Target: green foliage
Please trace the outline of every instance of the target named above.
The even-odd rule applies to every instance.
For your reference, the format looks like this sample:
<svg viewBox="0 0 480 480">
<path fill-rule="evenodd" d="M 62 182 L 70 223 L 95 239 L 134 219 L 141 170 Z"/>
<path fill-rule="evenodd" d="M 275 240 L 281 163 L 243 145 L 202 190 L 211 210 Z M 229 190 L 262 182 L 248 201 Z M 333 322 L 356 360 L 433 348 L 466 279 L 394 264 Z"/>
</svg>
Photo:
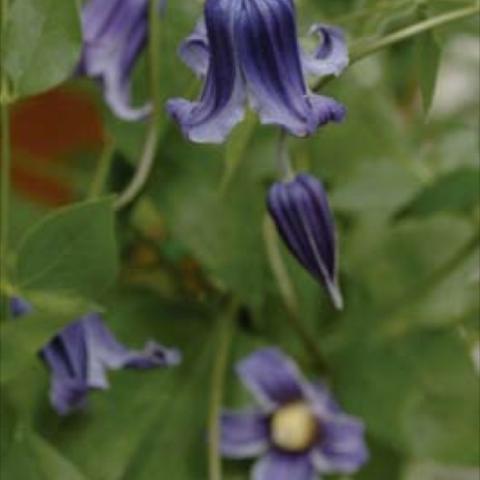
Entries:
<svg viewBox="0 0 480 480">
<path fill-rule="evenodd" d="M 460 212 L 469 212 L 478 204 L 478 187 L 480 179 L 480 171 L 474 168 L 462 167 L 437 178 L 432 184 L 428 185 L 407 205 L 398 212 L 398 218 L 411 217 L 419 217 L 428 216 L 443 211 Z"/>
<path fill-rule="evenodd" d="M 224 314 L 225 296 L 234 295 L 240 302 L 224 395 L 225 406 L 246 407 L 253 401 L 234 376 L 234 363 L 259 346 L 278 345 L 297 359 L 311 379 L 320 375 L 313 358 L 293 330 L 267 258 L 262 229 L 267 188 L 278 177 L 275 168 L 277 128 L 261 126 L 253 114 L 248 114 L 223 147 L 188 144 L 165 115 L 159 119 L 160 138 L 154 171 L 135 205 L 115 213 L 111 196 L 80 202 L 51 212 L 25 198 L 14 198 L 12 221 L 12 272 L 7 292 L 24 297 L 36 308 L 30 316 L 0 325 L 1 400 L 0 405 L 0 474 L 3 480 L 203 480 L 207 479 L 207 421 L 212 367 L 218 347 L 218 320 Z M 451 46 L 475 30 L 473 19 L 448 29 L 425 33 L 354 65 L 324 91 L 348 106 L 348 116 L 344 124 L 326 127 L 310 139 L 290 139 L 288 146 L 296 170 L 311 172 L 324 180 L 336 218 L 340 248 L 340 281 L 346 302 L 345 311 L 334 313 L 320 285 L 281 246 L 281 253 L 297 294 L 302 321 L 327 358 L 329 383 L 345 410 L 365 420 L 371 459 L 365 468 L 349 480 L 472 480 L 478 477 L 479 440 L 478 377 L 470 351 L 478 340 L 479 280 L 478 214 L 479 210 L 478 106 L 473 95 L 464 103 L 443 105 L 446 88 L 438 72 L 453 72 Z M 101 311 L 108 325 L 123 343 L 139 349 L 148 338 L 183 351 L 183 363 L 176 368 L 111 372 L 109 390 L 90 392 L 87 409 L 62 419 L 49 406 L 47 374 L 36 355 L 49 339 L 69 322 L 92 310 Z M 73 0 L 13 0 L 10 4 L 3 63 L 16 96 L 23 97 L 51 88 L 71 75 L 81 49 L 77 6 Z M 316 20 L 342 25 L 354 47 L 452 8 L 453 2 L 304 0 L 297 2 L 301 34 Z M 167 16 L 161 22 L 161 100 L 176 96 L 195 97 L 201 87 L 177 57 L 178 42 L 193 29 L 201 4 L 180 0 L 168 3 Z M 103 125 L 116 150 L 110 178 L 115 186 L 127 184 L 142 150 L 147 124 L 121 122 L 104 106 Z M 88 153 L 74 152 L 78 164 L 71 180 L 79 192 L 92 176 Z M 133 97 L 140 102 L 148 98 L 148 62 L 143 57 L 135 72 Z M 248 480 L 251 461 L 224 461 L 224 480 Z M 99 88 L 81 89 L 101 102 Z"/>
<path fill-rule="evenodd" d="M 13 85 L 13 95 L 19 97 L 23 97 L 35 94 L 48 89 L 62 82 L 71 75 L 79 58 L 81 45 L 81 38 L 78 9 L 75 0 L 14 0 L 11 4 L 6 26 L 5 43 L 2 47 L 2 66 L 6 71 Z"/>
<path fill-rule="evenodd" d="M 113 214 L 112 197 L 99 200 L 89 201 L 59 210 L 46 218 L 27 232 L 19 246 L 14 278 L 18 289 L 23 292 L 34 291 L 46 291 L 50 293 L 79 296 L 86 298 L 94 298 L 101 294 L 115 279 L 118 267 Z"/>
</svg>

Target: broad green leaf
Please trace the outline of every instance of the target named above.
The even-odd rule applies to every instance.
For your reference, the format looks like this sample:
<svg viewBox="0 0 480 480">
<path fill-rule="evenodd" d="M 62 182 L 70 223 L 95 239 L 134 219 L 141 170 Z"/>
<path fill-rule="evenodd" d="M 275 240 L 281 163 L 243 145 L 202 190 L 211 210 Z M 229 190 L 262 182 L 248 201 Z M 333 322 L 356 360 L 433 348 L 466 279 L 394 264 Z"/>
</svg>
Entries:
<svg viewBox="0 0 480 480">
<path fill-rule="evenodd" d="M 246 118 L 232 133 L 225 147 L 225 169 L 222 180 L 220 189 L 225 190 L 228 186 L 234 175 L 247 150 L 248 144 L 254 132 L 255 127 L 257 123 L 255 116 L 250 112 L 246 117 Z"/>
<path fill-rule="evenodd" d="M 400 480 L 404 466 L 405 459 L 400 451 L 397 451 L 388 444 L 380 442 L 373 436 L 367 435 L 367 442 L 370 458 L 366 465 L 354 476 L 355 480 Z"/>
<path fill-rule="evenodd" d="M 235 178 L 224 191 L 219 191 L 224 166 L 218 152 L 210 148 L 183 146 L 174 148 L 175 161 L 167 160 L 159 171 L 158 176 L 152 179 L 150 192 L 158 209 L 164 216 L 166 226 L 178 241 L 182 242 L 216 286 L 235 290 L 240 298 L 248 304 L 258 306 L 262 301 L 265 284 L 266 262 L 263 246 L 262 223 L 265 212 L 265 188 L 259 179 L 259 169 L 268 170 L 269 165 L 259 163 L 249 149 L 236 173 Z M 258 141 L 256 147 L 263 142 Z"/>
<path fill-rule="evenodd" d="M 16 420 L 15 410 L 12 403 L 8 397 L 6 392 L 3 389 L 0 395 L 0 466 L 14 440 Z"/>
<path fill-rule="evenodd" d="M 435 282 L 434 287 L 442 287 L 445 282 L 449 283 L 450 274 L 456 274 L 456 267 L 452 266 L 452 271 L 446 272 L 443 278 L 436 279 L 437 275 L 462 252 L 466 245 L 470 246 L 475 232 L 470 222 L 451 215 L 442 215 L 423 219 L 414 219 L 395 224 L 390 222 L 372 220 L 360 222 L 351 232 L 343 247 L 345 254 L 344 264 L 349 267 L 349 273 L 369 291 L 373 301 L 390 311 L 402 307 L 402 313 L 415 306 L 412 301 L 421 302 L 429 294 L 434 294 L 434 289 L 430 283 Z M 460 283 L 458 289 L 452 290 L 451 294 L 457 292 L 461 299 L 469 299 L 462 290 L 469 286 L 472 290 L 471 279 L 461 276 L 457 278 Z M 453 310 L 447 309 L 443 318 L 437 320 L 438 324 L 448 321 L 447 317 Z M 405 317 L 405 323 L 411 325 L 415 323 L 416 317 Z M 457 303 L 455 298 L 451 298 L 452 303 Z M 460 258 L 459 269 L 463 262 Z M 473 252 L 466 252 L 468 257 Z M 432 324 L 436 321 L 425 322 Z"/>
<path fill-rule="evenodd" d="M 88 298 L 98 298 L 115 279 L 117 272 L 117 250 L 114 229 L 114 216 L 111 197 L 78 204 L 56 211 L 34 226 L 25 236 L 18 249 L 16 267 L 16 286 L 20 292 L 32 291 L 37 292 L 44 291 L 50 296 L 54 294 Z"/>
<path fill-rule="evenodd" d="M 92 304 L 80 299 L 61 297 L 57 295 L 47 299 L 44 294 L 40 295 L 33 294 L 24 298 L 35 307 L 34 313 L 7 323 L 3 323 L 0 327 L 0 383 L 6 383 L 22 372 L 22 370 L 38 359 L 38 353 L 53 336 L 67 324 L 94 309 Z"/>
<path fill-rule="evenodd" d="M 42 438 L 26 427 L 24 426 L 18 426 L 15 435 L 15 439 L 13 443 L 10 447 L 7 455 L 1 465 L 0 469 L 1 477 L 7 479 L 44 480 L 87 480 L 78 469 Z"/>
<path fill-rule="evenodd" d="M 365 212 L 369 213 L 382 212 L 388 213 L 396 209 L 415 193 L 420 183 L 413 173 L 403 166 L 390 161 L 378 163 L 373 162 L 360 165 L 353 170 L 350 177 L 331 194 L 331 202 L 333 207 L 341 211 L 354 212 Z"/>
<path fill-rule="evenodd" d="M 401 209 L 396 216 L 397 218 L 410 217 L 421 217 L 431 215 L 435 213 L 443 211 L 454 212 L 467 212 L 480 202 L 480 172 L 478 168 L 463 167 L 446 174 L 436 179 L 429 185 L 419 192 L 408 205 Z"/>
<path fill-rule="evenodd" d="M 21 97 L 35 94 L 53 87 L 66 79 L 73 73 L 80 54 L 81 38 L 78 9 L 76 0 L 14 0 L 11 5 L 6 28 L 3 65 L 12 82 L 15 95 Z"/>
<path fill-rule="evenodd" d="M 409 464 L 406 468 L 401 480 L 477 480 L 480 476 L 480 470 L 477 468 L 467 468 L 450 465 L 444 465 L 433 462 L 425 462 L 417 461 Z"/>
<path fill-rule="evenodd" d="M 142 480 L 161 476 L 173 480 L 206 479 L 205 467 L 207 402 L 209 395 L 210 369 L 216 329 L 206 312 L 188 304 L 169 304 L 152 295 L 120 293 L 111 299 L 111 307 L 106 315 L 106 321 L 123 343 L 133 347 L 142 345 L 149 337 L 163 344 L 180 348 L 183 355 L 182 365 L 176 367 L 155 369 L 150 371 L 128 371 L 110 372 L 110 390 L 90 393 L 88 410 L 64 421 L 53 413 L 40 415 L 39 419 L 48 440 L 93 480 Z"/>
<path fill-rule="evenodd" d="M 381 336 L 376 322 L 387 323 L 388 317 L 375 317 L 379 313 L 359 306 L 360 296 L 348 314 L 347 329 L 351 332 L 342 334 L 343 343 L 331 360 L 336 389 L 345 408 L 351 413 L 358 415 L 366 421 L 368 432 L 399 450 L 419 458 L 430 459 L 463 465 L 473 465 L 478 457 L 478 435 L 479 423 L 478 400 L 478 381 L 465 344 L 455 333 L 428 331 L 406 335 Z"/>
</svg>

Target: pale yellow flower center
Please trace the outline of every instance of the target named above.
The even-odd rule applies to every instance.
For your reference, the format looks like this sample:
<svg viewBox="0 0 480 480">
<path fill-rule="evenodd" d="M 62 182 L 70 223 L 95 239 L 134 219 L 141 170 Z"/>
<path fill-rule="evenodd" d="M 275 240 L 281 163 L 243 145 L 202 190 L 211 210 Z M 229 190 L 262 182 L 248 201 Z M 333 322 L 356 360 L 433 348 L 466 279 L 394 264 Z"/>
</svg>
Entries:
<svg viewBox="0 0 480 480">
<path fill-rule="evenodd" d="M 310 409 L 304 402 L 296 402 L 285 406 L 277 410 L 272 417 L 271 422 L 271 433 L 274 444 L 281 449 L 292 452 L 298 452 L 306 449 L 313 443 L 318 432 L 318 426 L 317 421 Z"/>
</svg>

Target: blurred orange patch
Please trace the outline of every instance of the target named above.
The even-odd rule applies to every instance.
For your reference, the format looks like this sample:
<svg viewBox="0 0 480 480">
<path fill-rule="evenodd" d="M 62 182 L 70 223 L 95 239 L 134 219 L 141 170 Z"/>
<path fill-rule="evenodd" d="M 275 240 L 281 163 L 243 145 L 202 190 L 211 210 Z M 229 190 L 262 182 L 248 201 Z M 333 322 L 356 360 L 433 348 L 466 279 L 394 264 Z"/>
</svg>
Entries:
<svg viewBox="0 0 480 480">
<path fill-rule="evenodd" d="M 51 174 L 57 164 L 68 165 L 68 159 L 73 152 L 81 150 L 100 150 L 102 145 L 104 136 L 100 115 L 94 103 L 87 93 L 67 88 L 60 88 L 22 102 L 12 110 L 13 185 L 20 193 L 35 201 L 52 206 L 66 203 L 72 200 L 73 192 L 69 182 Z M 22 158 L 28 158 L 29 162 L 22 162 Z"/>
</svg>

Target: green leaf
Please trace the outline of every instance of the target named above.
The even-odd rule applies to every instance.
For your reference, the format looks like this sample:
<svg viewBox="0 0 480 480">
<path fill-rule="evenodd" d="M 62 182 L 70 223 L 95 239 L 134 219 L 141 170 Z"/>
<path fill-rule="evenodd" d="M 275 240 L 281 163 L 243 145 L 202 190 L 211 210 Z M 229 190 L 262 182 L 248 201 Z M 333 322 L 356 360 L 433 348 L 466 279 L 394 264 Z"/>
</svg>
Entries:
<svg viewBox="0 0 480 480">
<path fill-rule="evenodd" d="M 419 80 L 424 112 L 428 114 L 433 100 L 441 57 L 441 48 L 434 32 L 430 30 L 416 36 L 417 64 Z M 422 8 L 422 11 L 419 16 L 421 20 L 427 18 Z"/>
<path fill-rule="evenodd" d="M 15 435 L 15 440 L 11 446 L 7 455 L 1 465 L 0 473 L 2 478 L 9 479 L 42 480 L 87 480 L 76 467 L 65 458 L 42 438 L 24 426 L 18 426 Z"/>
<path fill-rule="evenodd" d="M 74 0 L 14 0 L 11 5 L 6 28 L 3 65 L 13 84 L 15 95 L 22 97 L 35 94 L 48 89 L 62 82 L 72 74 L 79 58 L 81 45 L 81 34 L 77 4 Z"/>
<path fill-rule="evenodd" d="M 223 163 L 218 151 L 204 147 L 196 147 L 193 151 L 189 145 L 175 148 L 175 161 L 166 161 L 157 178 L 152 178 L 150 192 L 157 208 L 165 216 L 166 226 L 200 264 L 213 283 L 220 288 L 226 288 L 234 290 L 244 303 L 257 306 L 262 302 L 267 265 L 263 247 L 262 223 L 265 212 L 265 187 L 259 180 L 258 166 L 255 155 L 248 150 L 232 181 L 224 192 L 219 190 L 223 171 Z"/>
<path fill-rule="evenodd" d="M 363 418 L 367 424 L 367 431 L 395 448 L 418 458 L 435 460 L 462 465 L 474 465 L 478 458 L 478 435 L 479 423 L 477 378 L 465 344 L 455 333 L 430 331 L 403 336 L 381 336 L 371 323 L 375 312 L 363 310 L 356 305 L 357 312 L 351 311 L 346 342 L 332 359 L 336 389 L 346 410 Z M 383 323 L 388 322 L 388 318 L 380 317 Z"/>
<path fill-rule="evenodd" d="M 16 273 L 15 277 L 17 289 L 21 292 L 39 292 L 44 291 L 51 295 L 56 292 L 60 295 L 64 295 L 85 298 L 98 298 L 115 279 L 117 272 L 117 250 L 114 229 L 114 215 L 111 197 L 81 203 L 56 211 L 34 226 L 25 236 L 17 252 Z"/>
<path fill-rule="evenodd" d="M 178 347 L 182 350 L 183 360 L 181 366 L 141 372 L 135 371 L 110 372 L 111 388 L 107 391 L 90 393 L 88 412 L 62 421 L 53 413 L 47 419 L 43 413 L 39 421 L 44 425 L 50 442 L 55 445 L 74 463 L 81 466 L 90 478 L 106 480 L 130 479 L 141 480 L 162 477 L 172 480 L 206 479 L 205 467 L 206 449 L 205 431 L 209 393 L 208 389 L 213 348 L 213 323 L 203 310 L 184 304 L 171 304 L 163 302 L 153 295 L 120 293 L 111 300 L 114 306 L 106 316 L 106 320 L 124 344 L 139 347 L 150 337 L 165 345 Z"/>
<path fill-rule="evenodd" d="M 226 144 L 225 151 L 225 170 L 220 188 L 221 192 L 227 188 L 235 173 L 246 153 L 247 148 L 257 124 L 256 117 L 251 112 L 247 113 L 246 118 L 232 133 Z"/>
<path fill-rule="evenodd" d="M 37 360 L 38 351 L 64 326 L 80 316 L 93 310 L 93 306 L 89 303 L 80 299 L 55 296 L 48 298 L 44 295 L 34 294 L 24 298 L 35 307 L 35 311 L 30 315 L 12 322 L 4 323 L 0 326 L 0 383 L 7 383 L 33 362 Z"/>
<path fill-rule="evenodd" d="M 426 462 L 416 461 L 408 465 L 405 470 L 402 480 L 478 480 L 480 473 L 478 468 L 466 468 L 449 465 L 444 465 L 433 462 Z"/>
<path fill-rule="evenodd" d="M 400 219 L 406 217 L 422 217 L 431 215 L 441 211 L 458 212 L 467 212 L 479 203 L 480 191 L 480 183 L 479 185 L 480 171 L 478 168 L 463 167 L 448 173 L 438 178 L 431 184 L 424 188 L 420 193 L 415 196 L 411 202 L 397 213 L 396 218 Z"/>
<path fill-rule="evenodd" d="M 419 183 L 414 174 L 403 166 L 393 162 L 371 162 L 358 165 L 351 173 L 349 178 L 333 191 L 331 198 L 332 207 L 347 212 L 359 212 L 366 211 L 370 214 L 376 212 L 384 212 L 388 213 L 395 210 L 416 192 Z"/>
</svg>

